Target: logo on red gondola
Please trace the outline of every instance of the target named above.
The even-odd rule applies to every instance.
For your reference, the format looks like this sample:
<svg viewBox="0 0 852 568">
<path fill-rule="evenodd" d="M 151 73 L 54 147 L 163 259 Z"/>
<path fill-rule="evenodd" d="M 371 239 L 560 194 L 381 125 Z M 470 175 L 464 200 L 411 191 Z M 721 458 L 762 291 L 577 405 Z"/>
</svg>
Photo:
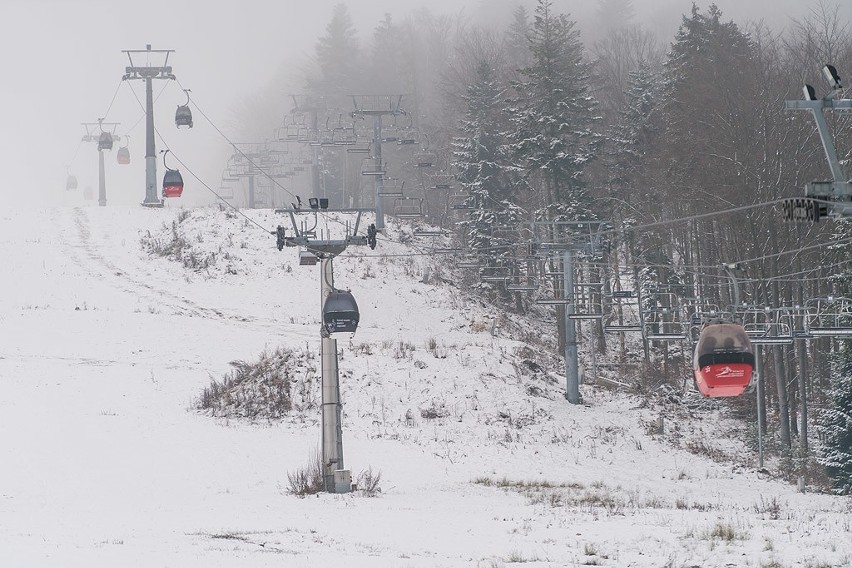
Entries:
<svg viewBox="0 0 852 568">
<path fill-rule="evenodd" d="M 728 366 L 726 366 L 716 373 L 716 377 L 724 377 L 739 378 L 744 376 L 744 371 L 740 369 L 733 369 Z"/>
</svg>

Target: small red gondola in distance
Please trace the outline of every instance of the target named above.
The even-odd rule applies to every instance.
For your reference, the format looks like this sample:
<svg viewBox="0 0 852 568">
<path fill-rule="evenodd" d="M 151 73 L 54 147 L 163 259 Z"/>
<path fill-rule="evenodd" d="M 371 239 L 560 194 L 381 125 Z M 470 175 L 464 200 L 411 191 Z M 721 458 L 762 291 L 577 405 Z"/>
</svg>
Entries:
<svg viewBox="0 0 852 568">
<path fill-rule="evenodd" d="M 184 185 L 181 174 L 178 170 L 170 170 L 170 169 L 165 172 L 163 179 L 163 183 L 162 196 L 165 198 L 180 197 L 182 193 Z"/>
<path fill-rule="evenodd" d="M 708 397 L 730 397 L 742 395 L 751 384 L 755 360 L 750 341 L 742 325 L 730 323 L 714 323 L 705 325 L 701 332 L 694 354 L 694 373 L 696 385 L 701 394 Z"/>
<path fill-rule="evenodd" d="M 182 193 L 184 185 L 182 177 L 179 170 L 170 169 L 165 163 L 167 154 L 170 150 L 167 149 L 163 151 L 164 153 L 163 160 L 166 171 L 163 177 L 162 198 L 180 197 Z"/>
<path fill-rule="evenodd" d="M 117 160 L 118 164 L 123 165 L 130 164 L 130 154 L 128 146 L 123 146 L 118 149 L 117 156 Z"/>
</svg>

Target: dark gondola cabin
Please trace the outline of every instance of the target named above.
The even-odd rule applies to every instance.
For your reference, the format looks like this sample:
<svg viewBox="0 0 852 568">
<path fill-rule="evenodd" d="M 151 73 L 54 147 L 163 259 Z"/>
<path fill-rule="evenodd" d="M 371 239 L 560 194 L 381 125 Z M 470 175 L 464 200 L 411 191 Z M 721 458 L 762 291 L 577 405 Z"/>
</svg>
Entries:
<svg viewBox="0 0 852 568">
<path fill-rule="evenodd" d="M 697 388 L 706 397 L 729 397 L 742 395 L 751 383 L 755 361 L 751 343 L 742 325 L 728 323 L 707 324 L 701 331 L 694 355 L 694 374 Z"/>
<path fill-rule="evenodd" d="M 349 291 L 337 290 L 333 290 L 326 299 L 323 308 L 323 323 L 328 334 L 339 333 L 355 333 L 359 322 L 360 316 L 357 304 L 353 296 Z"/>
<path fill-rule="evenodd" d="M 175 170 L 167 169 L 163 178 L 163 185 L 162 194 L 163 198 L 180 197 L 182 193 L 184 185 L 182 177 L 179 170 Z"/>
<path fill-rule="evenodd" d="M 66 190 L 69 190 L 68 191 L 77 189 L 78 185 L 77 179 L 74 175 L 69 175 L 66 180 Z"/>
<path fill-rule="evenodd" d="M 190 109 L 188 105 L 178 105 L 175 116 L 175 123 L 178 128 L 184 127 L 193 128 L 193 123 L 192 114 Z"/>
<path fill-rule="evenodd" d="M 111 133 L 107 132 L 102 132 L 99 137 L 98 142 L 98 150 L 111 150 L 113 147 L 113 137 Z"/>
<path fill-rule="evenodd" d="M 118 149 L 117 154 L 117 162 L 121 165 L 125 165 L 130 164 L 130 154 L 128 146 L 123 146 Z"/>
</svg>

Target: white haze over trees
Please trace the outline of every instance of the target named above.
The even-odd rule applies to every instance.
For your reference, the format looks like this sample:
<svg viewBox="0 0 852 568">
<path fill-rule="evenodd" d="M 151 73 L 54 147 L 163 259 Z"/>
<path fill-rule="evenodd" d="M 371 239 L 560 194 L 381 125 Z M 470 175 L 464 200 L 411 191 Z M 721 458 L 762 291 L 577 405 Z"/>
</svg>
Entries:
<svg viewBox="0 0 852 568">
<path fill-rule="evenodd" d="M 148 42 L 155 48 L 177 50 L 170 61 L 178 77 L 219 125 L 227 125 L 232 136 L 255 131 L 249 109 L 260 106 L 275 112 L 285 112 L 285 95 L 304 88 L 299 78 L 338 2 L 326 0 L 307 2 L 291 0 L 199 3 L 186 0 L 153 0 L 139 5 L 101 0 L 3 0 L 0 4 L 0 44 L 4 76 L 0 92 L 3 133 L 0 149 L 5 177 L 1 195 L 5 203 L 48 204 L 61 199 L 66 165 L 72 162 L 81 185 L 97 186 L 97 162 L 92 146 L 75 151 L 83 131 L 80 122 L 94 122 L 105 113 L 127 61 L 121 49 L 143 49 Z M 397 23 L 417 12 L 441 15 L 474 25 L 505 27 L 511 19 L 512 10 L 520 3 L 531 9 L 534 3 L 503 0 L 364 1 L 346 2 L 364 51 L 373 30 L 389 13 Z M 764 20 L 776 29 L 789 25 L 792 18 L 803 18 L 818 3 L 787 0 L 758 2 L 716 1 L 727 17 L 739 22 Z M 667 44 L 691 2 L 684 0 L 634 0 L 633 20 Z M 110 202 L 138 203 L 143 193 L 143 131 L 138 125 L 131 135 L 132 165 L 123 169 L 111 168 L 107 173 Z M 206 175 L 216 178 L 229 150 L 201 119 L 196 126 L 204 135 L 170 141 Z M 558 1 L 553 7 L 577 21 L 586 48 L 620 17 L 609 12 L 601 19 L 598 2 Z M 108 119 L 122 124 L 119 131 L 136 123 L 141 111 L 126 87 L 122 87 Z M 168 86 L 154 112 L 164 126 L 183 97 L 177 86 Z M 852 19 L 850 4 L 841 4 L 841 13 Z M 188 201 L 207 197 L 187 196 Z M 142 94 L 141 83 L 134 86 Z"/>
<path fill-rule="evenodd" d="M 144 7 L 101 1 L 1 1 L 3 199 L 8 210 L 0 226 L 1 255 L 15 268 L 0 277 L 3 328 L 8 330 L 0 363 L 10 394 L 0 400 L 0 446 L 32 467 L 0 468 L 0 565 L 4 554 L 42 552 L 43 543 L 102 562 L 101 547 L 122 560 L 138 550 L 176 555 L 187 566 L 237 553 L 266 566 L 266 549 L 322 566 L 335 553 L 315 544 L 336 542 L 337 552 L 370 566 L 377 551 L 387 567 L 509 563 L 732 566 L 746 556 L 752 566 L 847 565 L 851 556 L 849 501 L 830 495 L 852 491 L 852 352 L 847 339 L 799 338 L 756 354 L 762 364 L 766 464 L 757 466 L 755 396 L 701 400 L 691 385 L 691 342 L 651 340 L 640 315 L 749 302 L 753 307 L 803 305 L 806 298 L 852 296 L 852 231 L 848 222 L 785 224 L 773 205 L 800 193 L 805 182 L 826 178 L 825 159 L 808 115 L 784 113 L 784 99 L 800 98 L 803 81 L 826 92 L 819 68 L 834 62 L 847 84 L 852 75 L 852 6 L 849 3 L 684 0 L 257 1 L 206 4 L 153 0 Z M 316 357 L 316 273 L 302 270 L 292 250 L 279 254 L 269 233 L 282 218 L 267 206 L 239 211 L 201 206 L 213 203 L 201 180 L 215 186 L 232 151 L 221 134 L 236 142 L 268 141 L 291 113 L 290 93 L 313 95 L 328 103 L 310 140 L 276 139 L 278 155 L 293 150 L 299 161 L 281 163 L 288 201 L 320 190 L 334 206 L 372 206 L 378 184 L 363 183 L 359 154 L 351 158 L 331 133 L 359 129 L 359 141 L 370 138 L 373 125 L 353 114 L 349 94 L 404 94 L 406 115 L 387 119 L 421 145 L 396 143 L 388 137 L 388 179 L 409 181 L 424 208 L 412 223 L 393 210 L 379 250 L 351 252 L 336 259 L 340 284 L 358 289 L 364 320 L 354 340 L 340 343 L 348 431 L 356 454 L 384 462 L 392 486 L 376 506 L 344 496 L 290 501 L 276 486 L 316 437 L 316 368 L 304 375 L 300 405 L 288 421 L 274 413 L 261 429 L 242 414 L 222 414 L 225 424 L 186 410 L 211 377 L 281 343 L 306 365 Z M 159 150 L 168 145 L 184 164 L 187 191 L 155 211 L 138 207 L 144 193 L 144 119 L 141 82 L 121 82 L 128 49 L 175 49 L 169 61 L 180 82 L 154 82 Z M 558 240 L 555 222 L 606 221 L 605 246 L 583 248 L 571 262 L 584 288 L 573 304 L 591 318 L 577 324 L 579 363 L 592 377 L 582 388 L 587 406 L 563 401 L 562 353 L 572 346 L 556 279 L 570 259 L 545 252 L 552 239 L 520 237 L 522 221 L 552 221 L 545 236 Z M 98 185 L 93 144 L 80 145 L 81 122 L 121 122 L 117 135 L 129 135 L 132 163 L 118 167 L 114 150 L 107 154 L 107 207 L 80 207 L 82 189 Z M 852 156 L 851 118 L 831 115 L 838 152 L 847 166 Z M 195 127 L 176 130 L 173 112 L 192 89 Z M 748 276 L 736 294 L 720 268 L 722 261 L 747 265 Z M 608 333 L 635 314 L 643 334 Z M 616 298 L 631 296 L 643 310 L 618 310 Z M 442 229 L 426 246 L 414 228 Z M 66 166 L 81 187 L 65 192 Z M 316 177 L 283 167 L 316 165 Z M 322 221 L 339 231 L 344 224 L 334 213 Z M 457 255 L 483 269 L 465 271 Z M 796 493 L 799 478 L 815 494 Z M 77 523 L 77 511 L 90 506 L 86 521 Z"/>
</svg>

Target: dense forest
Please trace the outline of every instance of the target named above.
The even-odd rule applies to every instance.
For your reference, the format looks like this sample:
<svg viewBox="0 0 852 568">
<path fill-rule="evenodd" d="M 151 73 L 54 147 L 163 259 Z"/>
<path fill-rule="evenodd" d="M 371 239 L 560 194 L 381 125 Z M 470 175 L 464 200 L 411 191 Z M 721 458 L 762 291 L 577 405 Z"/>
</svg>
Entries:
<svg viewBox="0 0 852 568">
<path fill-rule="evenodd" d="M 509 312 L 555 309 L 560 322 L 567 316 L 564 305 L 541 307 L 536 298 L 563 298 L 562 255 L 547 252 L 573 246 L 576 301 L 572 312 L 603 316 L 577 321 L 580 349 L 620 366 L 622 376 L 637 376 L 637 389 L 691 386 L 691 341 L 654 340 L 670 331 L 690 337 L 690 318 L 726 313 L 771 335 L 790 339 L 762 349 L 765 418 L 772 448 L 792 459 L 811 457 L 807 424 L 818 419 L 830 423 L 839 453 L 822 450 L 822 462 L 835 465 L 850 490 L 852 451 L 837 429 L 852 430 L 852 409 L 848 408 L 850 355 L 841 337 L 808 337 L 794 332 L 810 325 L 852 326 L 852 318 L 834 298 L 850 296 L 852 237 L 849 220 L 785 223 L 779 203 L 782 198 L 801 196 L 806 182 L 829 179 L 827 161 L 810 113 L 784 111 L 784 100 L 801 99 L 803 82 L 813 85 L 820 97 L 829 91 L 820 69 L 831 62 L 844 77 L 852 71 L 852 29 L 830 2 L 817 3 L 807 17 L 779 31 L 754 23 L 728 21 L 716 6 L 693 6 L 672 38 L 661 38 L 633 23 L 631 0 L 599 0 L 601 27 L 589 45 L 571 15 L 558 12 L 551 0 L 539 0 L 532 9 L 518 6 L 504 29 L 485 28 L 461 18 L 422 11 L 400 22 L 388 15 L 366 36 L 355 29 L 347 6 L 339 3 L 305 67 L 301 84 L 291 86 L 294 96 L 275 102 L 278 123 L 254 133 L 259 152 L 278 175 L 256 176 L 250 206 L 288 206 L 291 198 L 276 189 L 283 183 L 290 193 L 328 197 L 333 207 L 374 207 L 378 198 L 386 215 L 412 218 L 453 235 L 447 261 L 481 268 L 466 272 L 466 285 Z M 852 156 L 852 115 L 828 111 L 826 115 L 842 165 L 849 169 Z M 244 185 L 246 153 L 235 153 L 224 176 Z M 755 417 L 751 396 L 731 403 L 744 415 Z M 609 333 L 635 321 L 646 333 Z"/>
</svg>

